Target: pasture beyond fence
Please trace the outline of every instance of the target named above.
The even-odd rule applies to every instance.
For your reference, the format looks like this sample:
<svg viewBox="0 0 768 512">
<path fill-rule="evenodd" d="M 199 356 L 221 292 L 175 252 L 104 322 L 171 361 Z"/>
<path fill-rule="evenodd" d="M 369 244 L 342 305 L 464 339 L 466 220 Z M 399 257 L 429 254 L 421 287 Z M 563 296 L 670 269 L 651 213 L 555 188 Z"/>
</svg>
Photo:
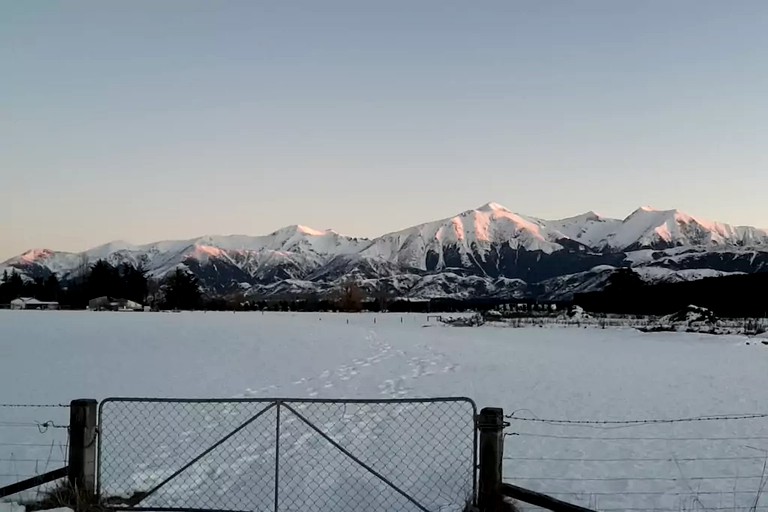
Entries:
<svg viewBox="0 0 768 512">
<path fill-rule="evenodd" d="M 470 398 L 374 400 L 276 399 L 176 399 L 110 398 L 98 405 L 95 400 L 74 400 L 69 406 L 0 404 L 0 465 L 0 475 L 9 464 L 35 463 L 35 469 L 0 481 L 0 498 L 18 499 L 19 493 L 64 478 L 103 509 L 115 512 L 156 511 L 238 512 L 247 510 L 300 511 L 394 510 L 499 512 L 507 509 L 503 497 L 514 500 L 519 511 L 541 508 L 557 511 L 676 511 L 721 510 L 760 512 L 768 510 L 768 499 L 762 497 L 768 481 L 768 414 L 715 415 L 671 419 L 581 420 L 540 418 L 525 408 L 506 414 L 499 408 L 486 408 L 478 413 Z M 18 457 L 15 450 L 45 450 L 48 444 L 18 440 L 5 433 L 21 429 L 44 436 L 67 433 L 66 447 L 52 443 L 44 466 L 39 459 Z M 68 412 L 69 424 L 61 415 Z"/>
</svg>

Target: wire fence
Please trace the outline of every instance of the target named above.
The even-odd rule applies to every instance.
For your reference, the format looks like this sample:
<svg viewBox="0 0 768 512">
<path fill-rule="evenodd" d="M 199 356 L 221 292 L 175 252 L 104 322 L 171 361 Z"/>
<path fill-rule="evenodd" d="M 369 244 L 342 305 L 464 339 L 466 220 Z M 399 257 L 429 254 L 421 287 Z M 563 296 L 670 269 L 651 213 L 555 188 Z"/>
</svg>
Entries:
<svg viewBox="0 0 768 512">
<path fill-rule="evenodd" d="M 768 511 L 768 498 L 764 493 L 768 484 L 768 413 L 763 413 L 667 418 L 649 418 L 625 420 L 581 420 L 540 418 L 527 410 L 520 410 L 506 416 L 510 426 L 505 433 L 504 478 L 510 483 L 535 490 L 565 501 L 605 512 L 618 510 L 695 511 L 699 510 Z"/>
<path fill-rule="evenodd" d="M 69 404 L 32 404 L 0 403 L 0 488 L 65 466 L 68 462 L 69 442 L 68 430 Z M 14 500 L 23 501 L 37 498 L 41 490 L 40 488 L 13 495 Z"/>
<path fill-rule="evenodd" d="M 597 315 L 593 316 L 586 314 L 572 317 L 565 315 L 532 316 L 526 315 L 517 315 L 496 317 L 490 316 L 486 319 L 498 322 L 502 322 L 508 326 L 516 328 L 537 327 L 600 328 L 633 328 L 650 331 L 670 331 L 689 330 L 693 332 L 711 332 L 721 334 L 743 334 L 751 336 L 763 334 L 768 331 L 768 319 L 764 318 L 730 319 L 719 319 L 712 324 L 700 323 L 696 326 L 683 322 L 673 322 L 658 316 L 626 315 Z"/>
<path fill-rule="evenodd" d="M 361 401 L 236 399 L 219 400 L 106 399 L 100 406 L 99 490 L 114 509 L 172 509 L 344 511 L 409 510 L 462 511 L 474 496 L 476 476 L 475 453 L 474 403 L 467 399 Z"/>
</svg>

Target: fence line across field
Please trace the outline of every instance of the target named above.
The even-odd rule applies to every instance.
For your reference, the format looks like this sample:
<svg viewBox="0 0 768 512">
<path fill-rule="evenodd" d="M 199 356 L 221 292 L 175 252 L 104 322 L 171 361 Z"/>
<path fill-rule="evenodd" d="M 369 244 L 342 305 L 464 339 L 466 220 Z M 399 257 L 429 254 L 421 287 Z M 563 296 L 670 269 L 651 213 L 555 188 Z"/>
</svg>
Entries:
<svg viewBox="0 0 768 512">
<path fill-rule="evenodd" d="M 72 419 L 78 402 L 94 411 L 78 419 L 74 467 L 93 472 L 93 492 L 101 491 L 107 508 L 119 510 L 250 510 L 261 507 L 271 510 L 383 510 L 458 511 L 492 491 L 477 472 L 497 472 L 500 493 L 553 510 L 595 510 L 605 512 L 623 510 L 768 510 L 768 496 L 762 494 L 768 483 L 768 447 L 757 441 L 768 439 L 768 413 L 724 414 L 674 418 L 604 419 L 545 419 L 524 408 L 505 415 L 501 409 L 488 408 L 478 415 L 474 402 L 466 398 L 354 400 L 258 398 L 204 399 L 116 398 L 72 402 Z M 67 454 L 56 453 L 56 443 L 17 442 L 11 437 L 0 444 L 0 478 L 52 479 L 72 475 Z M 42 435 L 71 430 L 68 425 L 53 420 L 39 421 L 38 409 L 53 409 L 61 404 L 0 404 L 0 430 L 37 428 Z M 65 466 L 41 475 L 35 470 L 61 464 Z M 610 429 L 643 427 L 612 436 Z M 22 450 L 28 448 L 48 452 L 42 458 Z M 15 470 L 4 465 L 29 464 Z M 579 429 L 596 429 L 581 435 Z M 622 443 L 645 443 L 636 447 Z"/>
<path fill-rule="evenodd" d="M 0 497 L 13 496 L 15 500 L 31 501 L 40 496 L 41 491 L 40 484 L 49 485 L 53 476 L 66 475 L 63 471 L 68 465 L 69 449 L 69 422 L 71 411 L 71 404 L 30 402 L 2 402 L 0 406 Z"/>
<path fill-rule="evenodd" d="M 600 419 L 571 419 L 540 417 L 529 409 L 518 409 L 504 418 L 511 424 L 505 433 L 504 481 L 576 503 L 586 504 L 592 509 L 601 511 L 628 510 L 768 510 L 768 496 L 763 496 L 768 483 L 768 444 L 768 413 L 717 414 L 674 418 Z M 625 429 L 621 435 L 611 432 L 615 429 Z"/>
</svg>

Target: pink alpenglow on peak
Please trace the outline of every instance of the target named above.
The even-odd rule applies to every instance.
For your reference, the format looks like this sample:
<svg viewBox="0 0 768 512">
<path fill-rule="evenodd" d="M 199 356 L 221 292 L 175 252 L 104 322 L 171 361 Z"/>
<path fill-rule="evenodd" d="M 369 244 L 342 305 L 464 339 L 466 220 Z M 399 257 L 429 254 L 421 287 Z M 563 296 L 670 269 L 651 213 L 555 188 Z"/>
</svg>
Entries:
<svg viewBox="0 0 768 512">
<path fill-rule="evenodd" d="M 32 263 L 38 261 L 45 260 L 49 258 L 53 255 L 53 251 L 46 249 L 32 249 L 17 257 L 21 260 Z"/>
<path fill-rule="evenodd" d="M 476 209 L 478 211 L 510 211 L 509 209 L 502 205 L 498 203 L 494 202 L 489 202 L 481 206 Z"/>
</svg>

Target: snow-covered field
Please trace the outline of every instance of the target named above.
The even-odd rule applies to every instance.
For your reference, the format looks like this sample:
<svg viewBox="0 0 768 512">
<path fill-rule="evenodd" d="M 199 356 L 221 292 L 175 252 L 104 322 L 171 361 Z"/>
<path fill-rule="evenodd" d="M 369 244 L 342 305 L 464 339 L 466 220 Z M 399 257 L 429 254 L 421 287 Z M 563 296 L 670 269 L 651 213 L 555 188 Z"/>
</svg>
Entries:
<svg viewBox="0 0 768 512">
<path fill-rule="evenodd" d="M 182 397 L 280 397 L 383 398 L 469 396 L 480 406 L 498 406 L 517 417 L 581 420 L 618 420 L 768 412 L 768 347 L 739 336 L 713 336 L 677 333 L 644 334 L 628 329 L 532 328 L 515 329 L 498 327 L 456 328 L 427 324 L 425 315 L 205 313 L 151 314 L 0 311 L 0 403 L 35 404 L 67 403 L 74 398 L 104 398 L 113 396 Z M 603 510 L 746 510 L 756 502 L 768 450 L 768 418 L 638 425 L 558 425 L 512 419 L 505 445 L 505 477 L 518 484 Z M 36 427 L 35 422 L 67 423 L 67 408 L 0 408 L 0 485 L 58 466 L 65 454 L 66 430 Z M 760 499 L 757 510 L 768 510 L 768 498 Z"/>
</svg>

